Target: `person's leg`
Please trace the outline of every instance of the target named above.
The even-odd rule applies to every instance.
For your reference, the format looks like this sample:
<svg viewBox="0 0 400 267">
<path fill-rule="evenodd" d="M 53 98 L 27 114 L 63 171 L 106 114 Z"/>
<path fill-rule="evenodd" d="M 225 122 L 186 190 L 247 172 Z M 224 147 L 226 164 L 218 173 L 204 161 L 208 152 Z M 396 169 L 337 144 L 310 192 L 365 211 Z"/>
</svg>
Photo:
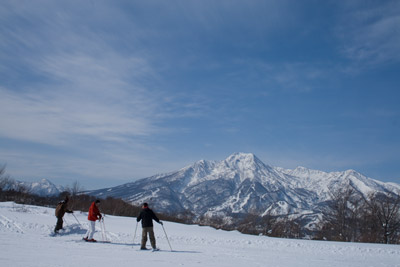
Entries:
<svg viewBox="0 0 400 267">
<path fill-rule="evenodd" d="M 63 228 L 63 218 L 61 217 L 57 217 L 57 221 L 56 226 L 54 231 L 57 232 L 59 232 L 57 231 Z"/>
<path fill-rule="evenodd" d="M 156 249 L 156 242 L 154 232 L 153 227 L 149 227 L 148 233 L 149 231 L 150 242 L 153 249 Z"/>
<path fill-rule="evenodd" d="M 89 221 L 88 239 L 89 240 L 93 239 L 93 238 L 95 231 L 95 221 Z"/>
<path fill-rule="evenodd" d="M 89 235 L 91 231 L 90 222 L 89 220 L 89 226 L 84 239 L 87 240 L 88 240 Z"/>
<path fill-rule="evenodd" d="M 146 248 L 147 238 L 147 231 L 148 233 L 147 229 L 148 231 L 147 227 L 143 227 L 142 230 L 142 236 L 141 245 L 141 249 L 145 249 Z"/>
</svg>

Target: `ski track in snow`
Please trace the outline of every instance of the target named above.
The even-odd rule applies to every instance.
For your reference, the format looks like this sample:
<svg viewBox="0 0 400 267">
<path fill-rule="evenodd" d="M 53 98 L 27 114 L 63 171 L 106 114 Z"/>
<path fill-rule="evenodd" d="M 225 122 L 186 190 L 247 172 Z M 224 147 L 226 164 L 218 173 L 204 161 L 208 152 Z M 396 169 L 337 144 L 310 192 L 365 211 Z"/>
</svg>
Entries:
<svg viewBox="0 0 400 267">
<path fill-rule="evenodd" d="M 74 212 L 78 221 L 70 214 L 65 215 L 64 229 L 56 237 L 52 234 L 56 221 L 54 214 L 54 209 L 41 207 L 19 205 L 4 201 L 0 206 L 0 266 L 74 266 L 91 265 L 99 267 L 120 266 L 255 266 L 295 266 L 299 267 L 328 266 L 363 266 L 400 266 L 400 246 L 396 245 L 371 244 L 282 239 L 257 236 L 243 235 L 236 231 L 230 232 L 192 225 L 187 225 L 165 222 L 164 226 L 173 249 L 172 253 L 165 235 L 161 226 L 155 223 L 155 229 L 157 245 L 162 250 L 153 253 L 149 251 L 140 251 L 141 225 L 138 226 L 135 240 L 133 236 L 136 224 L 135 218 L 119 217 L 106 215 L 105 219 L 106 233 L 107 238 L 112 243 L 87 243 L 82 240 L 87 228 L 87 213 Z M 101 226 L 97 221 L 95 239 L 102 240 Z"/>
</svg>

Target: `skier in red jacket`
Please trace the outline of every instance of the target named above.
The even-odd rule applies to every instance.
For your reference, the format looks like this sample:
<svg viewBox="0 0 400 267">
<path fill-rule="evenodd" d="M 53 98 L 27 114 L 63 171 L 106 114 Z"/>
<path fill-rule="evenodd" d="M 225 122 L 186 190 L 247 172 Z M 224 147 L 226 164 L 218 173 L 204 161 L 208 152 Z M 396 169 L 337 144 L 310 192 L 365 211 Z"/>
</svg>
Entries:
<svg viewBox="0 0 400 267">
<path fill-rule="evenodd" d="M 92 242 L 96 242 L 95 238 L 94 240 L 93 238 L 95 231 L 95 224 L 96 220 L 101 220 L 102 217 L 98 208 L 99 203 L 100 205 L 100 200 L 96 200 L 96 201 L 92 203 L 89 209 L 88 217 L 89 223 L 89 228 L 84 239 L 85 241 Z"/>
</svg>

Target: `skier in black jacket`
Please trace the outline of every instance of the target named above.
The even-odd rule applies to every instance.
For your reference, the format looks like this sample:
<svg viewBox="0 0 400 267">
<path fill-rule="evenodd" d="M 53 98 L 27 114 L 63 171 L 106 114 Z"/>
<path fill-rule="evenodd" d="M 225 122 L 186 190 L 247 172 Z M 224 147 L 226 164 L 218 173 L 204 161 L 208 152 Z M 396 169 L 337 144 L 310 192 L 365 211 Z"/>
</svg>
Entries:
<svg viewBox="0 0 400 267">
<path fill-rule="evenodd" d="M 143 203 L 142 210 L 137 218 L 137 222 L 142 221 L 142 233 L 141 248 L 142 250 L 146 250 L 147 234 L 149 234 L 151 246 L 152 246 L 153 250 L 157 250 L 156 246 L 156 242 L 153 229 L 153 223 L 152 221 L 153 219 L 160 224 L 163 225 L 163 224 L 157 217 L 153 211 L 149 208 L 147 203 Z"/>
</svg>

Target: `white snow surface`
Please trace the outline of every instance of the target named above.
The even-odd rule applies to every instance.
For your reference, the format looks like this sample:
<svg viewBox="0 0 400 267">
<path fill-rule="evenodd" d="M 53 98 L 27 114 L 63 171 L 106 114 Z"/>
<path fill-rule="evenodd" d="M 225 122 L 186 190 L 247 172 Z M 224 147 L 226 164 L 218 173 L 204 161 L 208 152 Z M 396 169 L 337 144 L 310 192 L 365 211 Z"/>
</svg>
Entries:
<svg viewBox="0 0 400 267">
<path fill-rule="evenodd" d="M 0 266 L 53 266 L 94 266 L 98 267 L 137 266 L 227 266 L 231 267 L 240 266 L 294 266 L 298 267 L 327 266 L 350 266 L 354 267 L 381 266 L 400 266 L 400 246 L 396 245 L 352 243 L 282 239 L 259 236 L 244 235 L 236 231 L 229 232 L 206 227 L 164 222 L 164 227 L 172 247 L 171 251 L 162 226 L 156 223 L 154 228 L 156 235 L 157 245 L 161 250 L 157 252 L 139 250 L 141 227 L 139 223 L 135 239 L 133 239 L 136 223 L 135 218 L 111 216 L 106 215 L 104 221 L 106 236 L 112 243 L 89 243 L 82 241 L 88 226 L 86 213 L 75 212 L 76 220 L 71 213 L 65 215 L 64 229 L 57 235 L 52 235 L 56 220 L 53 209 L 49 208 L 25 205 L 20 205 L 10 202 L 1 202 L 0 207 Z M 102 234 L 100 226 L 97 221 L 95 238 L 102 241 Z"/>
</svg>

